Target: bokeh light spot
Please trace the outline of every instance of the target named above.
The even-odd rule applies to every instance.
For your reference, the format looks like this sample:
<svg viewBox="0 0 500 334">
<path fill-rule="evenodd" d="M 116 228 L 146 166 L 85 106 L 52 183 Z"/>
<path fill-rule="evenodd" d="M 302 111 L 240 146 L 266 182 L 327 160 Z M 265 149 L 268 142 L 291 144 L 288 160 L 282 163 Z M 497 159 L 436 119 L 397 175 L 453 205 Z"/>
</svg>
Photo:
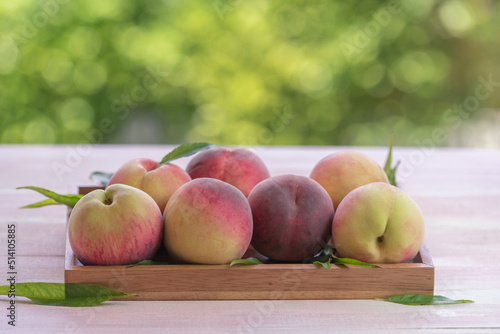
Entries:
<svg viewBox="0 0 500 334">
<path fill-rule="evenodd" d="M 439 15 L 441 22 L 450 34 L 457 37 L 461 36 L 474 26 L 475 23 L 473 18 L 463 2 L 455 0 L 450 0 L 452 1 L 448 1 L 441 6 L 439 10 Z"/>
<path fill-rule="evenodd" d="M 76 98 L 71 98 L 63 102 L 60 106 L 57 111 L 62 126 L 68 130 L 73 131 L 80 131 L 91 127 L 94 117 L 94 111 L 92 107 L 86 100 L 81 98 L 75 97 Z"/>
<path fill-rule="evenodd" d="M 21 143 L 23 142 L 24 132 L 26 125 L 25 123 L 16 123 L 10 125 L 6 127 L 4 131 L 2 131 L 1 139 L 2 143 L 12 144 L 13 143 Z"/>
<path fill-rule="evenodd" d="M 216 105 L 212 104 L 207 104 L 199 107 L 195 112 L 192 117 L 194 127 L 192 131 L 201 137 L 205 138 L 209 138 L 214 137 L 220 134 L 225 123 L 225 114 L 223 110 Z"/>
<path fill-rule="evenodd" d="M 327 63 L 318 59 L 317 61 L 309 61 L 305 62 L 299 74 L 299 86 L 303 92 L 308 93 L 312 93 L 324 90 L 328 90 L 331 89 L 332 79 L 332 73 Z"/>
<path fill-rule="evenodd" d="M 63 51 L 56 50 L 49 54 L 47 58 L 46 62 L 42 70 L 42 74 L 47 83 L 52 87 L 56 89 L 66 89 L 70 87 L 72 83 L 73 70 L 74 68 L 73 64 L 67 55 Z"/>
<path fill-rule="evenodd" d="M 7 74 L 11 72 L 15 68 L 17 64 L 18 54 L 18 49 L 14 42 L 11 38 L 0 38 L 0 74 Z"/>
<path fill-rule="evenodd" d="M 55 132 L 53 123 L 44 116 L 37 118 L 30 121 L 25 128 L 23 142 L 27 144 L 38 143 L 51 144 L 55 142 Z"/>
<path fill-rule="evenodd" d="M 87 27 L 79 27 L 72 33 L 68 43 L 69 48 L 74 55 L 80 58 L 86 59 L 90 59 L 95 57 L 99 53 L 101 46 L 102 41 L 100 35 L 95 29 Z"/>
<path fill-rule="evenodd" d="M 375 64 L 366 70 L 363 76 L 362 83 L 363 88 L 367 89 L 371 88 L 375 86 L 381 81 L 384 76 L 385 70 L 384 66 L 380 64 Z"/>
<path fill-rule="evenodd" d="M 107 79 L 107 75 L 106 68 L 99 64 L 94 62 L 87 62 L 80 64 L 76 67 L 74 77 L 74 81 L 77 88 L 82 92 L 86 94 L 92 94 L 96 92 L 106 83 Z"/>
</svg>

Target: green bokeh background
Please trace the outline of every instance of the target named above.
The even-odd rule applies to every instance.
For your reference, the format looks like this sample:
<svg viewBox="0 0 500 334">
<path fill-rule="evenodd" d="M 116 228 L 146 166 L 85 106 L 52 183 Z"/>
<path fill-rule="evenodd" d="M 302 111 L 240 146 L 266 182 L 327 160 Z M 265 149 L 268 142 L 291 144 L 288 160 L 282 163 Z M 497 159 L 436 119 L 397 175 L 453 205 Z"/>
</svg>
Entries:
<svg viewBox="0 0 500 334">
<path fill-rule="evenodd" d="M 56 0 L 40 1 L 0 1 L 0 143 L 178 143 L 203 140 L 220 144 L 249 145 L 387 145 L 390 132 L 394 133 L 396 145 L 418 146 L 422 145 L 500 147 L 497 131 L 499 124 L 500 84 L 492 85 L 487 98 L 477 99 L 477 90 L 482 80 L 500 82 L 500 40 L 498 36 L 500 9 L 497 1 L 330 1 L 245 0 L 181 1 Z M 471 109 L 459 114 L 453 107 L 468 101 Z"/>
</svg>

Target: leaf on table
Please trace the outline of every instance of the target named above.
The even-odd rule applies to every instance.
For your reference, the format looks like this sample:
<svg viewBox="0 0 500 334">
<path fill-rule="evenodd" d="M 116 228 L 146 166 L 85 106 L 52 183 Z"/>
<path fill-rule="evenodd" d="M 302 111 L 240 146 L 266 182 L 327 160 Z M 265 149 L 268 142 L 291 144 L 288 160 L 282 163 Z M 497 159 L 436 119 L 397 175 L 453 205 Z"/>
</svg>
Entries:
<svg viewBox="0 0 500 334">
<path fill-rule="evenodd" d="M 94 179 L 101 183 L 104 187 L 107 187 L 111 178 L 113 175 L 113 173 L 107 173 L 98 171 L 94 171 L 90 176 L 89 178 L 92 179 Z"/>
<path fill-rule="evenodd" d="M 239 259 L 233 260 L 230 264 L 230 266 L 237 265 L 237 264 L 248 265 L 254 265 L 261 264 L 263 263 L 256 258 L 254 257 L 250 257 L 246 259 Z"/>
<path fill-rule="evenodd" d="M 339 258 L 335 256 L 335 250 L 330 245 L 326 244 L 321 252 L 310 260 L 309 259 L 309 263 L 313 263 L 316 265 L 318 265 L 330 270 L 331 268 L 331 263 L 346 268 L 345 265 L 353 265 L 368 268 L 379 268 L 378 266 L 360 261 L 355 259 L 347 258 Z"/>
<path fill-rule="evenodd" d="M 393 139 L 393 134 L 390 135 L 389 146 L 389 151 L 384 168 L 384 170 L 386 174 L 391 185 L 396 186 L 397 186 L 396 177 L 396 173 L 398 166 L 399 168 L 400 161 L 398 161 L 394 167 L 394 168 L 391 167 L 392 163 L 392 159 Z"/>
<path fill-rule="evenodd" d="M 331 262 L 331 258 L 329 258 L 325 261 L 315 261 L 312 263 L 318 266 L 321 266 L 329 270 L 331 270 L 330 264 Z"/>
<path fill-rule="evenodd" d="M 15 189 L 28 189 L 36 191 L 45 196 L 51 200 L 46 200 L 38 202 L 21 207 L 22 208 L 34 208 L 48 205 L 61 204 L 66 205 L 72 209 L 76 204 L 84 195 L 76 194 L 70 194 L 64 195 L 58 194 L 49 190 L 37 187 L 29 186 L 19 187 Z"/>
<path fill-rule="evenodd" d="M 216 146 L 216 145 L 210 143 L 204 142 L 199 142 L 195 143 L 186 143 L 179 146 L 163 157 L 158 166 L 159 167 L 169 162 L 179 158 L 186 157 L 190 156 L 196 153 L 210 148 Z"/>
<path fill-rule="evenodd" d="M 169 265 L 169 263 L 167 262 L 161 262 L 150 260 L 144 260 L 135 264 L 131 264 L 127 266 L 132 267 L 140 265 Z"/>
<path fill-rule="evenodd" d="M 442 296 L 437 295 L 433 296 L 426 295 L 420 294 L 406 294 L 404 295 L 398 295 L 390 297 L 385 299 L 381 298 L 376 298 L 374 299 L 396 303 L 406 305 L 447 305 L 452 304 L 475 303 L 471 300 L 455 300 Z"/>
<path fill-rule="evenodd" d="M 361 267 L 370 268 L 381 268 L 373 264 L 371 264 L 354 259 L 350 258 L 340 258 L 333 256 L 331 262 L 331 263 L 339 265 L 353 265 Z"/>
<path fill-rule="evenodd" d="M 32 283 L 15 283 L 15 295 L 25 297 L 40 305 L 82 307 L 97 305 L 112 298 L 126 296 L 133 296 L 137 294 L 128 294 L 113 290 L 103 286 L 92 284 L 66 283 L 47 283 L 36 282 Z M 11 289 L 11 285 L 5 285 L 0 287 L 0 295 L 8 295 Z"/>
</svg>

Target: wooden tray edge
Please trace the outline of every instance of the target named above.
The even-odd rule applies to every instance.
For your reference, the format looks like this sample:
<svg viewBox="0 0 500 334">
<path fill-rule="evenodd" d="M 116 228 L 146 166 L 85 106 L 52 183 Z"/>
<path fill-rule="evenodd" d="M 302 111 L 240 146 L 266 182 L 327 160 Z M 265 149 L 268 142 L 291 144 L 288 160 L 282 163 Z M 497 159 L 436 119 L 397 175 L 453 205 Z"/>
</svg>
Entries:
<svg viewBox="0 0 500 334">
<path fill-rule="evenodd" d="M 243 266 L 229 267 L 229 265 L 158 265 L 131 267 L 127 265 L 115 266 L 85 266 L 77 265 L 75 256 L 72 251 L 66 228 L 65 272 L 64 277 L 65 282 L 76 282 L 85 283 L 86 277 L 93 284 L 94 273 L 110 277 L 125 270 L 131 277 L 140 273 L 165 275 L 169 272 L 178 272 L 184 270 L 191 272 L 195 270 L 210 275 L 223 275 L 224 271 L 230 270 L 232 275 L 237 272 L 241 274 L 262 272 L 263 276 L 268 271 L 288 271 L 293 272 L 300 269 L 310 272 L 318 270 L 325 270 L 320 274 L 335 277 L 344 274 L 346 269 L 333 266 L 329 274 L 326 269 L 316 267 L 314 264 L 280 264 L 274 263 L 251 266 Z M 383 298 L 402 293 L 400 288 L 394 289 L 381 285 L 380 289 L 357 291 L 326 290 L 316 291 L 285 291 L 278 288 L 275 294 L 265 291 L 152 291 L 136 291 L 138 296 L 122 298 L 119 300 L 249 300 L 300 299 L 368 299 L 376 297 Z M 427 247 L 424 243 L 416 256 L 422 261 L 418 263 L 384 264 L 377 264 L 381 268 L 363 268 L 355 266 L 348 266 L 350 270 L 354 269 L 362 275 L 367 277 L 376 274 L 375 270 L 403 273 L 408 276 L 409 270 L 416 275 L 421 277 L 423 281 L 419 286 L 405 289 L 404 293 L 418 293 L 432 295 L 434 291 L 434 266 Z M 93 190 L 103 188 L 98 186 L 76 187 L 83 193 L 87 193 Z M 366 271 L 370 271 L 370 275 L 365 275 Z M 215 274 L 214 270 L 223 271 Z"/>
</svg>

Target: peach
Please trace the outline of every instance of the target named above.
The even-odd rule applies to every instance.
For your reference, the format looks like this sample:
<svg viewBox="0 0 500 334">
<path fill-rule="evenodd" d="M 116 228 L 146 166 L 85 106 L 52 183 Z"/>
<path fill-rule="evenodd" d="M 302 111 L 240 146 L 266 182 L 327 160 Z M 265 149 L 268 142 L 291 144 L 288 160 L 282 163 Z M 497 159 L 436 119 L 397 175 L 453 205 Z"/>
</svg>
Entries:
<svg viewBox="0 0 500 334">
<path fill-rule="evenodd" d="M 384 171 L 376 161 L 361 153 L 349 151 L 344 151 L 331 154 L 319 161 L 312 170 L 310 177 L 323 186 L 329 194 L 336 209 L 344 197 L 351 191 L 363 185 L 374 182 L 382 182 L 389 183 L 388 179 Z"/>
<path fill-rule="evenodd" d="M 424 237 L 424 223 L 422 214 L 417 204 L 406 194 L 398 188 L 383 182 L 378 182 L 362 186 L 349 193 L 341 202 L 336 212 L 332 227 L 332 238 L 334 246 L 341 257 L 347 257 L 370 263 L 395 263 L 411 261 L 419 251 Z"/>
<path fill-rule="evenodd" d="M 164 217 L 164 242 L 168 252 L 175 261 L 202 264 L 226 264 L 237 258 L 241 258 L 248 248 L 252 236 L 253 226 L 251 211 L 248 201 L 241 191 L 229 184 L 212 178 L 198 178 L 180 187 L 173 195 L 165 208 Z"/>
<path fill-rule="evenodd" d="M 75 255 L 84 265 L 116 265 L 133 264 L 153 257 L 161 245 L 163 230 L 162 213 L 153 199 L 143 191 L 123 184 L 110 185 L 106 190 L 95 190 L 82 197 L 73 208 L 70 215 L 68 225 L 68 236 L 71 247 Z"/>
<path fill-rule="evenodd" d="M 238 188 L 246 197 L 257 183 L 270 177 L 269 171 L 261 159 L 255 153 L 243 148 L 235 148 L 215 147 L 197 154 L 189 163 L 186 170 L 192 179 L 204 177 L 214 178 L 228 183 Z"/>
<path fill-rule="evenodd" d="M 318 253 L 327 242 L 330 233 L 334 212 L 332 202 L 327 192 L 315 181 L 305 176 L 289 175 L 280 175 L 268 179 L 258 184 L 251 192 L 248 198 L 254 221 L 254 232 L 252 240 L 253 247 L 262 254 L 274 260 L 289 261 L 301 261 Z"/>
<path fill-rule="evenodd" d="M 181 168 L 173 164 L 168 163 L 159 167 L 158 166 L 159 163 L 150 159 L 134 159 L 124 164 L 114 173 L 109 182 L 108 186 L 114 184 L 125 184 L 143 190 L 155 200 L 162 213 L 169 199 L 179 187 L 191 180 L 190 176 Z"/>
</svg>

